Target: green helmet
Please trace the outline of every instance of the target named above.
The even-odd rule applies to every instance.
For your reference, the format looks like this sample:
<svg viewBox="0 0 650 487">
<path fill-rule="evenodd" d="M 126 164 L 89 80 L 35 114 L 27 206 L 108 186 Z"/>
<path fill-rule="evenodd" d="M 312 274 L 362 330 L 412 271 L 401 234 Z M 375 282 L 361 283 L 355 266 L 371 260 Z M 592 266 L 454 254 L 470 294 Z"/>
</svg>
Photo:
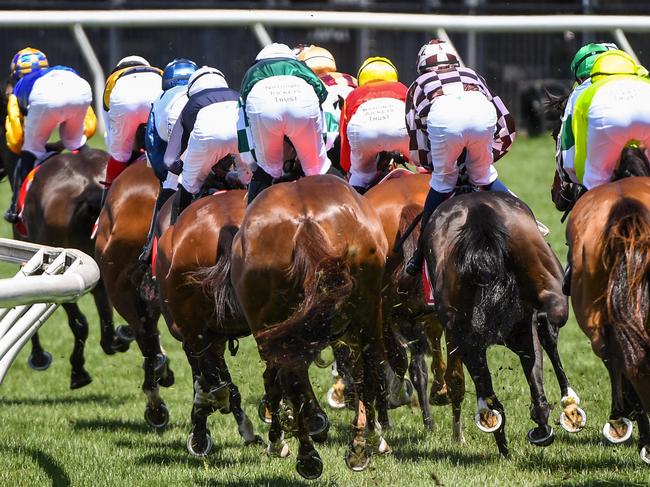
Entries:
<svg viewBox="0 0 650 487">
<path fill-rule="evenodd" d="M 580 80 L 588 78 L 594 63 L 598 55 L 613 49 L 618 49 L 615 44 L 607 43 L 590 43 L 580 48 L 575 55 L 571 63 L 570 67 L 576 79 Z"/>
</svg>

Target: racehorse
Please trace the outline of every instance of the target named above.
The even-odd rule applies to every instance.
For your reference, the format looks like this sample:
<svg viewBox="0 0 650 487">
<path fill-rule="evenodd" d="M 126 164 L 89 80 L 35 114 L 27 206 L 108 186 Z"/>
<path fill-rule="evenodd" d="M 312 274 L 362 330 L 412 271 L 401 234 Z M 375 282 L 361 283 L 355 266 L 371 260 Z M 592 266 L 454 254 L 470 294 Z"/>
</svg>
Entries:
<svg viewBox="0 0 650 487">
<path fill-rule="evenodd" d="M 568 302 L 561 289 L 563 272 L 559 262 L 538 230 L 532 212 L 525 204 L 510 194 L 497 192 L 481 192 L 456 196 L 439 206 L 424 231 L 426 263 L 433 285 L 438 316 L 456 346 L 474 382 L 478 396 L 476 422 L 481 430 L 494 433 L 498 448 L 503 457 L 508 455 L 505 427 L 505 412 L 494 391 L 486 357 L 486 347 L 495 344 L 504 344 L 519 356 L 530 389 L 532 400 L 531 417 L 539 425 L 528 432 L 528 441 L 539 446 L 547 446 L 553 441 L 554 433 L 548 422 L 550 408 L 543 390 L 541 339 L 550 357 L 557 373 L 561 366 L 557 352 L 557 334 L 568 318 Z M 568 388 L 568 384 L 560 382 L 561 388 Z M 574 421 L 582 421 L 579 415 Z"/>
<path fill-rule="evenodd" d="M 192 414 L 192 429 L 187 442 L 188 449 L 193 455 L 206 456 L 213 446 L 206 420 L 215 409 L 232 412 L 238 425 L 239 432 L 247 445 L 262 440 L 254 433 L 252 424 L 242 407 L 240 394 L 229 373 L 224 357 L 226 345 L 234 355 L 236 339 L 250 335 L 250 330 L 236 301 L 230 280 L 231 247 L 233 238 L 242 221 L 246 204 L 244 190 L 232 190 L 201 198 L 184 210 L 174 225 L 167 228 L 158 241 L 155 267 L 156 279 L 159 284 L 163 313 L 174 337 L 181 341 L 191 366 L 195 393 Z M 226 305 L 226 309 L 214 311 L 216 302 Z M 225 382 L 230 396 L 225 398 L 226 389 L 219 388 Z M 160 218 L 165 219 L 166 204 Z"/>
<path fill-rule="evenodd" d="M 587 191 L 577 202 L 568 221 L 567 234 L 572 265 L 571 294 L 572 304 L 578 323 L 591 342 L 593 351 L 602 359 L 609 373 L 612 395 L 612 404 L 610 418 L 603 428 L 603 434 L 611 443 L 621 443 L 631 436 L 633 427 L 630 420 L 636 420 L 639 427 L 638 447 L 643 461 L 650 464 L 650 428 L 648 417 L 650 404 L 650 177 L 633 177 L 606 184 Z"/>
<path fill-rule="evenodd" d="M 380 362 L 384 355 L 381 318 L 381 282 L 388 246 L 380 220 L 367 201 L 339 178 L 326 175 L 307 177 L 292 183 L 277 184 L 263 191 L 248 207 L 240 228 L 233 241 L 231 277 L 237 297 L 266 365 L 264 384 L 272 415 L 268 453 L 286 457 L 288 447 L 284 441 L 280 421 L 280 404 L 283 396 L 289 399 L 296 417 L 299 446 L 296 468 L 301 476 L 311 479 L 321 476 L 323 464 L 310 439 L 310 420 L 314 414 L 311 386 L 307 373 L 308 366 L 325 346 L 339 340 L 350 346 L 353 354 L 351 370 L 355 383 L 355 418 L 353 424 L 354 435 L 346 459 L 347 465 L 354 470 L 367 469 L 372 451 L 386 452 L 389 448 L 376 421 L 375 404 L 376 394 L 384 393 Z"/>
<path fill-rule="evenodd" d="M 157 323 L 160 316 L 160 305 L 157 297 L 143 297 L 140 292 L 145 276 L 140 270 L 138 258 L 146 239 L 160 184 L 152 169 L 147 167 L 145 161 L 141 160 L 131 164 L 115 180 L 108 191 L 105 203 L 99 217 L 94 254 L 112 304 L 127 321 L 144 358 L 144 380 L 142 388 L 147 398 L 144 418 L 149 425 L 157 429 L 163 429 L 169 422 L 169 412 L 159 393 L 159 386 L 170 387 L 174 382 L 174 376 L 160 344 Z M 168 216 L 159 221 L 170 221 Z"/>
<path fill-rule="evenodd" d="M 447 343 L 448 368 L 442 356 L 441 339 L 443 330 L 433 308 L 426 305 L 422 280 L 410 278 L 403 272 L 405 255 L 409 256 L 413 251 L 419 232 L 415 230 L 398 250 L 395 245 L 417 214 L 421 212 L 429 187 L 429 175 L 409 175 L 388 180 L 370 189 L 365 195 L 371 205 L 380 216 L 389 245 L 389 251 L 385 270 L 382 301 L 385 324 L 384 329 L 390 360 L 398 371 L 406 370 L 404 355 L 398 352 L 404 348 L 393 344 L 395 328 L 407 335 L 412 356 L 409 366 L 409 375 L 415 387 L 425 426 L 432 429 L 433 425 L 429 404 L 444 405 L 451 399 L 453 414 L 453 441 L 463 441 L 460 412 L 464 394 L 464 374 L 459 354 L 453 352 L 456 347 Z M 427 402 L 428 375 L 425 364 L 425 353 L 428 347 L 430 341 L 432 356 L 431 371 L 435 375 L 430 397 Z"/>
</svg>

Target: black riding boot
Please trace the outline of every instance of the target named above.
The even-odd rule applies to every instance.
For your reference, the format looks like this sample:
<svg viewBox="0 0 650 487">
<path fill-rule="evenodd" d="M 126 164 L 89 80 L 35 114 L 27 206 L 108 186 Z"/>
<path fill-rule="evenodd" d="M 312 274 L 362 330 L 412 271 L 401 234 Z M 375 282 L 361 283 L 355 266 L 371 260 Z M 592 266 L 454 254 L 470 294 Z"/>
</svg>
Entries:
<svg viewBox="0 0 650 487">
<path fill-rule="evenodd" d="M 155 233 L 156 233 L 156 224 L 160 210 L 167 200 L 176 192 L 170 188 L 161 188 L 156 201 L 146 242 L 142 252 L 138 258 L 139 262 L 147 263 L 150 257 Z"/>
<path fill-rule="evenodd" d="M 272 185 L 273 178 L 260 167 L 256 167 L 258 168 L 254 171 L 250 182 L 248 186 L 248 204 L 250 205 L 254 198 L 264 190 Z"/>
<path fill-rule="evenodd" d="M 23 182 L 26 177 L 33 168 L 36 160 L 36 156 L 30 152 L 22 151 L 21 156 L 17 163 L 14 173 L 13 190 L 10 206 L 4 215 L 4 219 L 10 223 L 14 224 L 18 222 L 18 214 L 16 209 L 18 196 Z"/>
<path fill-rule="evenodd" d="M 409 260 L 405 268 L 405 272 L 412 276 L 416 276 L 421 272 L 424 261 L 424 230 L 431 216 L 437 207 L 449 197 L 451 193 L 441 193 L 431 188 L 427 196 L 422 214 L 420 229 L 420 234 L 417 245 L 412 257 Z"/>
<path fill-rule="evenodd" d="M 184 188 L 182 184 L 179 184 L 178 189 L 174 197 L 171 210 L 170 224 L 173 225 L 176 223 L 178 217 L 182 212 L 186 208 L 192 203 L 193 195 Z"/>
</svg>

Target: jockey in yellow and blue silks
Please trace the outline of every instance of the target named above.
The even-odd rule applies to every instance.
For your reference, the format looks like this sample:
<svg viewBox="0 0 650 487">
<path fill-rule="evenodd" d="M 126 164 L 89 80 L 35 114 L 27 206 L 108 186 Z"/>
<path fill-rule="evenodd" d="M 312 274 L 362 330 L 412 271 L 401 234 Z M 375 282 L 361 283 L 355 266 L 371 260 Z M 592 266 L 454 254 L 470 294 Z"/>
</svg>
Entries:
<svg viewBox="0 0 650 487">
<path fill-rule="evenodd" d="M 96 127 L 96 119 L 91 107 L 92 93 L 90 85 L 71 68 L 64 66 L 56 66 L 50 67 L 45 54 L 38 50 L 28 47 L 18 52 L 14 57 L 11 64 L 11 79 L 14 84 L 13 93 L 9 96 L 5 126 L 8 146 L 11 151 L 20 155 L 14 174 L 13 194 L 10 207 L 4 216 L 9 223 L 17 223 L 16 201 L 22 182 L 38 160 L 44 157 L 47 153 L 46 145 L 52 133 L 58 125 L 63 146 L 69 150 L 83 149 L 87 139 L 94 134 Z"/>
<path fill-rule="evenodd" d="M 636 63 L 632 57 L 623 51 L 613 50 L 602 54 L 596 58 L 590 73 L 591 85 L 582 92 L 577 99 L 571 124 L 575 140 L 575 182 L 580 183 L 588 190 L 609 182 L 619 161 L 622 150 L 631 144 L 650 147 L 650 81 L 647 70 Z"/>
</svg>

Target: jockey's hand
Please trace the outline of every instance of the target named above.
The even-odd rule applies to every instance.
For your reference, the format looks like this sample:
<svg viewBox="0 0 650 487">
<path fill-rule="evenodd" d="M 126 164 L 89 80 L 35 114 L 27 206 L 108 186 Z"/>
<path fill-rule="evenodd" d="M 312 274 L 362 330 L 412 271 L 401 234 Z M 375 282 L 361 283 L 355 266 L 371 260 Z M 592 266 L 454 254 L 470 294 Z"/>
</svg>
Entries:
<svg viewBox="0 0 650 487">
<path fill-rule="evenodd" d="M 49 152 L 62 152 L 65 148 L 65 147 L 62 141 L 58 139 L 58 141 L 46 143 L 46 151 Z"/>
</svg>

